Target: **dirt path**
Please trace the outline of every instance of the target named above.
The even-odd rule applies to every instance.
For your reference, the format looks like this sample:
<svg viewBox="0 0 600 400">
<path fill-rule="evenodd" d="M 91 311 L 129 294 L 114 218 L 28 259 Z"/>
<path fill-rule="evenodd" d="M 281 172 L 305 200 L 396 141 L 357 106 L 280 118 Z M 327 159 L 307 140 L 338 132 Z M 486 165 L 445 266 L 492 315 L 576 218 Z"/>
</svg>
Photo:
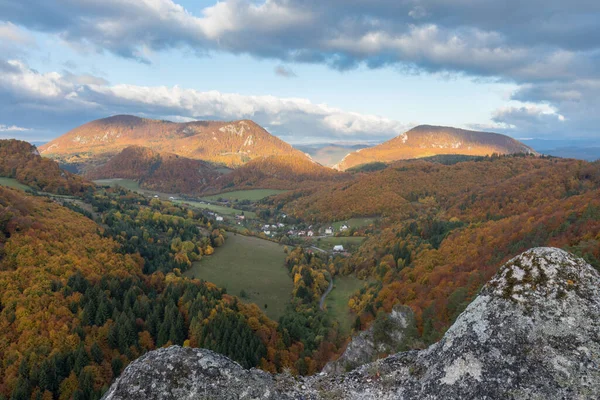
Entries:
<svg viewBox="0 0 600 400">
<path fill-rule="evenodd" d="M 332 291 L 333 287 L 333 277 L 331 277 L 329 284 L 329 285 L 326 291 L 321 297 L 320 301 L 319 306 L 322 311 L 326 311 L 324 308 L 324 303 L 327 295 Z"/>
</svg>

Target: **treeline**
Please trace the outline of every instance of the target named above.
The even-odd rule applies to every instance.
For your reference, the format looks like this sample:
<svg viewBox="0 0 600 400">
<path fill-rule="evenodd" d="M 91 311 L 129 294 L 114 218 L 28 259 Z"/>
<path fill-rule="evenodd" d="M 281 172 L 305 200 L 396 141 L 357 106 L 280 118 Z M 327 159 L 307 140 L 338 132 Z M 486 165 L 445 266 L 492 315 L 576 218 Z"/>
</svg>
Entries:
<svg viewBox="0 0 600 400">
<path fill-rule="evenodd" d="M 83 199 L 92 206 L 94 211 L 101 214 L 100 223 L 106 226 L 104 235 L 112 238 L 121 244 L 121 252 L 141 255 L 144 260 L 144 273 L 148 274 L 158 271 L 166 273 L 177 268 L 184 271 L 190 267 L 192 262 L 200 260 L 202 256 L 212 254 L 215 248 L 224 244 L 224 233 L 217 229 L 211 229 L 211 222 L 198 210 L 188 209 L 170 202 L 164 202 L 157 199 L 149 199 L 136 193 L 117 187 L 88 193 Z"/>
</svg>

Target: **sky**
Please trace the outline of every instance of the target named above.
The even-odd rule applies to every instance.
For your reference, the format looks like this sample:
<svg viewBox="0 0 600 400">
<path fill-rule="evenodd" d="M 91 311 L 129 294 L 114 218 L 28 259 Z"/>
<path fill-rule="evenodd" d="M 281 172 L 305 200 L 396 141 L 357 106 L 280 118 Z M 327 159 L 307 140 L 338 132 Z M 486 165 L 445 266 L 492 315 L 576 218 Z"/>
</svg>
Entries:
<svg viewBox="0 0 600 400">
<path fill-rule="evenodd" d="M 0 0 L 0 138 L 14 137 L 31 141 L 47 141 L 91 120 L 117 114 L 128 114 L 176 121 L 252 119 L 286 141 L 295 144 L 317 142 L 376 143 L 391 138 L 419 124 L 441 125 L 503 133 L 519 139 L 578 139 L 596 143 L 600 138 L 600 5 L 597 0 L 305 0 L 210 1 L 174 0 Z"/>
</svg>

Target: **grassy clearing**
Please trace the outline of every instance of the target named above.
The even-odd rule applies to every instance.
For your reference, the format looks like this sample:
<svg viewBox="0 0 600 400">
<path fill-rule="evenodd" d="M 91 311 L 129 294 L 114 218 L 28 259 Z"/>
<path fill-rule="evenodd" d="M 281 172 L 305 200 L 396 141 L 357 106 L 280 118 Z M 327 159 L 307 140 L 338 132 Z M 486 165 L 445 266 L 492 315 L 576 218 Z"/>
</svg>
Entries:
<svg viewBox="0 0 600 400">
<path fill-rule="evenodd" d="M 324 250 L 333 250 L 334 245 L 343 245 L 345 249 L 352 247 L 357 247 L 367 238 L 363 237 L 324 237 L 314 240 L 313 242 L 316 246 Z"/>
<path fill-rule="evenodd" d="M 196 201 L 180 200 L 176 200 L 173 202 L 183 204 L 187 204 L 193 207 L 201 209 L 207 209 L 226 216 L 232 216 L 236 214 L 244 213 L 247 218 L 255 219 L 257 214 L 251 211 L 247 211 L 231 208 L 213 204 L 203 203 Z"/>
<path fill-rule="evenodd" d="M 19 182 L 15 179 L 14 178 L 0 177 L 0 185 L 3 186 L 9 187 L 22 190 L 24 191 L 32 189 L 30 187 Z"/>
<path fill-rule="evenodd" d="M 332 223 L 332 225 L 335 231 L 338 232 L 340 227 L 345 224 L 350 228 L 358 228 L 370 225 L 376 221 L 376 218 L 364 217 L 359 218 L 352 218 L 348 220 L 343 221 L 339 221 Z"/>
<path fill-rule="evenodd" d="M 215 195 L 207 196 L 202 198 L 211 201 L 216 201 L 220 198 L 230 200 L 235 200 L 242 201 L 240 200 L 258 201 L 269 196 L 278 194 L 286 191 L 285 190 L 265 189 L 254 189 L 250 190 L 241 190 L 223 193 Z"/>
<path fill-rule="evenodd" d="M 293 286 L 292 279 L 288 274 L 284 264 L 285 258 L 283 247 L 275 243 L 254 237 L 249 237 L 230 233 L 223 247 L 217 249 L 213 255 L 204 257 L 201 261 L 194 263 L 191 269 L 186 272 L 186 276 L 201 279 L 215 283 L 217 286 L 226 288 L 229 294 L 239 296 L 242 289 L 247 293 L 247 297 L 243 301 L 256 304 L 271 318 L 276 320 L 283 314 L 285 306 L 289 303 Z M 263 308 L 266 303 L 267 309 Z"/>
<path fill-rule="evenodd" d="M 339 321 L 342 332 L 349 333 L 356 317 L 355 315 L 351 313 L 348 307 L 348 301 L 353 293 L 362 288 L 366 282 L 358 279 L 352 276 L 336 276 L 334 279 L 334 287 L 332 291 L 327 297 L 325 301 L 327 312 L 331 317 Z"/>
<path fill-rule="evenodd" d="M 127 179 L 116 178 L 112 179 L 103 179 L 92 181 L 96 184 L 102 186 L 109 186 L 113 187 L 116 186 L 120 186 L 126 189 L 134 191 L 143 191 L 140 187 L 138 182 L 133 180 Z"/>
</svg>

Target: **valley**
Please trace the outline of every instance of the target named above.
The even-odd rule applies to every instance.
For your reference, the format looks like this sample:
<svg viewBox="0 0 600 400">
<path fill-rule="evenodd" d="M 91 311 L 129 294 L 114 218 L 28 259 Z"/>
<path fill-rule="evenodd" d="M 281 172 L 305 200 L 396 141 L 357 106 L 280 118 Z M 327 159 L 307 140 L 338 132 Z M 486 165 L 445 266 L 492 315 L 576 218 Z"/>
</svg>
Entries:
<svg viewBox="0 0 600 400">
<path fill-rule="evenodd" d="M 0 299 L 0 330 L 17 345 L 0 342 L 0 351 L 21 362 L 7 366 L 9 391 L 28 393 L 44 388 L 53 396 L 98 397 L 131 361 L 151 350 L 168 345 L 203 347 L 222 353 L 248 367 L 254 366 L 273 372 L 288 369 L 299 375 L 313 375 L 342 353 L 350 337 L 379 324 L 400 304 L 414 313 L 415 338 L 407 346 L 423 347 L 440 339 L 504 261 L 533 246 L 557 246 L 584 258 L 592 266 L 600 270 L 600 164 L 528 154 L 477 156 L 439 155 L 423 159 L 400 160 L 339 172 L 295 155 L 258 157 L 225 171 L 212 163 L 131 146 L 82 175 L 68 173 L 24 142 L 0 142 L 5 155 L 0 161 L 0 275 L 7 290 Z M 28 340 L 34 329 L 14 330 L 12 316 L 31 303 L 31 293 L 16 288 L 23 273 L 30 273 L 51 264 L 40 278 L 42 296 L 54 297 L 72 342 L 61 345 L 44 326 L 36 326 L 35 335 L 78 363 L 68 364 L 56 379 L 65 385 L 49 386 L 29 378 L 22 366 L 35 356 Z M 32 373 L 51 373 L 63 355 L 46 355 L 30 363 Z M 28 315 L 37 316 L 44 308 L 38 305 Z M 90 383 L 91 376 L 103 384 Z"/>
</svg>

